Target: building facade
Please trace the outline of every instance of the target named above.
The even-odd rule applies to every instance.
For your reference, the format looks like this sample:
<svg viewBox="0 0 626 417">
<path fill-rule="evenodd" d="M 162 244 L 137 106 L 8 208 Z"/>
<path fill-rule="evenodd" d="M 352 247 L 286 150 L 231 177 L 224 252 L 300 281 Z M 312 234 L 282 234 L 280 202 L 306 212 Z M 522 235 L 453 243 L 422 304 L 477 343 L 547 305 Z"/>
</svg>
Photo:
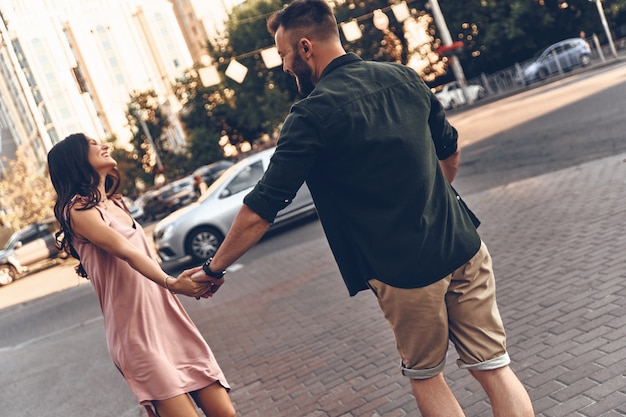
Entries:
<svg viewBox="0 0 626 417">
<path fill-rule="evenodd" d="M 185 142 L 184 133 L 176 116 L 179 107 L 169 88 L 185 70 L 193 65 L 193 59 L 169 1 L 165 0 L 0 0 L 0 33 L 2 40 L 0 47 L 0 156 L 12 160 L 17 146 L 25 146 L 44 170 L 47 152 L 55 143 L 71 133 L 82 132 L 103 141 L 114 136 L 122 144 L 127 143 L 132 134 L 129 128 L 126 113 L 131 93 L 151 90 L 156 92 L 163 107 L 170 110 L 170 126 L 168 136 L 172 147 L 183 146 Z"/>
</svg>

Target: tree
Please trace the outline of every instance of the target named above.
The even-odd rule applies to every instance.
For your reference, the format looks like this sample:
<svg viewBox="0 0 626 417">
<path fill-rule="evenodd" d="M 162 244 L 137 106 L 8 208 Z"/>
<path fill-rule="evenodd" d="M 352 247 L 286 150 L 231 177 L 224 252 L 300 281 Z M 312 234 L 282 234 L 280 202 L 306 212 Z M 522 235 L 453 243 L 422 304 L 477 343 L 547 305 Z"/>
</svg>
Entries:
<svg viewBox="0 0 626 417">
<path fill-rule="evenodd" d="M 268 15 L 283 6 L 281 0 L 250 0 L 234 8 L 227 22 L 223 41 L 208 45 L 208 51 L 221 72 L 224 73 L 232 59 L 246 66 L 249 70 L 242 84 L 224 76 L 220 83 L 214 86 L 204 86 L 197 72 L 197 68 L 189 70 L 175 85 L 175 94 L 184 106 L 180 116 L 189 137 L 189 149 L 196 159 L 203 160 L 206 164 L 225 157 L 236 157 L 238 153 L 254 147 L 261 138 L 273 135 L 277 126 L 281 123 L 297 95 L 297 91 L 293 79 L 279 68 L 267 69 L 261 59 L 260 50 L 274 45 L 273 40 L 266 28 L 266 19 Z M 225 154 L 222 149 L 231 151 Z"/>
<path fill-rule="evenodd" d="M 137 180 L 149 187 L 153 185 L 157 175 L 163 174 L 165 181 L 177 179 L 189 173 L 193 169 L 190 165 L 190 156 L 187 149 L 175 150 L 169 146 L 166 133 L 169 123 L 166 115 L 159 103 L 157 94 L 153 91 L 132 92 L 127 108 L 126 116 L 133 135 L 130 142 L 130 149 L 114 149 L 113 157 L 118 161 L 118 168 L 124 175 L 121 188 L 124 193 L 133 196 L 137 194 Z"/>
<path fill-rule="evenodd" d="M 2 207 L 0 223 L 10 226 L 13 230 L 17 230 L 30 224 L 44 219 L 53 215 L 53 209 L 56 198 L 56 194 L 48 176 L 33 171 L 32 161 L 26 157 L 24 147 L 18 147 L 15 159 L 10 161 L 5 160 L 7 168 L 7 175 L 0 180 L 0 191 Z"/>
</svg>

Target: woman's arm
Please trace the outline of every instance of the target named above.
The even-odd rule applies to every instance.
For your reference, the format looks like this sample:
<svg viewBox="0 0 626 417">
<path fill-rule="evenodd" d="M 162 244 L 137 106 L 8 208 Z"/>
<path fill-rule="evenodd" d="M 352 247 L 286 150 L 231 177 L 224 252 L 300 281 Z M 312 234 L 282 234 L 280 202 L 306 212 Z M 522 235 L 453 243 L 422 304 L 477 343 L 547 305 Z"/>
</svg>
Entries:
<svg viewBox="0 0 626 417">
<path fill-rule="evenodd" d="M 154 260 L 136 247 L 127 239 L 115 230 L 107 225 L 96 208 L 81 210 L 72 207 L 71 214 L 71 225 L 74 233 L 86 239 L 107 252 L 125 261 L 134 269 L 147 278 L 161 286 L 166 287 L 173 292 L 179 293 L 189 296 L 198 297 L 203 291 L 204 286 L 191 280 L 190 276 L 201 268 L 195 268 L 184 271 L 176 278 L 168 276 Z"/>
</svg>

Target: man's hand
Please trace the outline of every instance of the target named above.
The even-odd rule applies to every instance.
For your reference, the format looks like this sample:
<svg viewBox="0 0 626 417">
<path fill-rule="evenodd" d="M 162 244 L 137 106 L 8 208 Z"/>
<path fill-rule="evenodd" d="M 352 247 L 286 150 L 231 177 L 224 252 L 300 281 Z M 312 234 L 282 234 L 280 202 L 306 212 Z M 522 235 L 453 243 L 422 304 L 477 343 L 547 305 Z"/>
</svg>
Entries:
<svg viewBox="0 0 626 417">
<path fill-rule="evenodd" d="M 196 281 L 192 278 L 193 274 L 199 273 L 206 277 L 202 271 L 201 267 L 197 267 L 184 271 L 174 280 L 170 280 L 168 287 L 174 293 L 181 294 L 199 299 L 203 294 L 207 293 L 211 286 L 204 282 L 200 281 Z"/>
<path fill-rule="evenodd" d="M 203 287 L 203 289 L 200 294 L 196 296 L 196 299 L 203 298 L 207 298 L 211 297 L 218 291 L 221 286 L 225 281 L 224 277 L 217 279 L 209 276 L 204 273 L 201 266 L 191 269 L 195 272 L 191 276 L 192 280 Z"/>
</svg>

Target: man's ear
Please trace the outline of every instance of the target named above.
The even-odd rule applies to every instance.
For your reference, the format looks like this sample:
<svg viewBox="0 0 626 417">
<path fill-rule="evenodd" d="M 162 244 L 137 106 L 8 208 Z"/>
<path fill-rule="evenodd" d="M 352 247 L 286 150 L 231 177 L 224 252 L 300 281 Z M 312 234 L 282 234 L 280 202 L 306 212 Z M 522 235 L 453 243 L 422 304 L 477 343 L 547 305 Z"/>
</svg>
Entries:
<svg viewBox="0 0 626 417">
<path fill-rule="evenodd" d="M 300 44 L 304 53 L 308 53 L 310 49 L 310 42 L 308 39 L 304 38 L 303 37 L 300 41 Z"/>
</svg>

